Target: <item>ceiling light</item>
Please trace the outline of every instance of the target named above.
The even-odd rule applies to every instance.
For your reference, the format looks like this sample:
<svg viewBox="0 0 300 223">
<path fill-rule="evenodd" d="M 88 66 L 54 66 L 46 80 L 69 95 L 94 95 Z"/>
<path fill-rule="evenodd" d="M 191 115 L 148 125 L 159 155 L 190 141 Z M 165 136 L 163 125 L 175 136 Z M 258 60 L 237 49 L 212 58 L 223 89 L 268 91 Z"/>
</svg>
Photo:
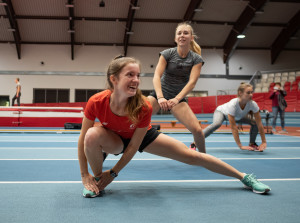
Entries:
<svg viewBox="0 0 300 223">
<path fill-rule="evenodd" d="M 140 6 L 132 6 L 131 9 L 134 10 L 139 10 L 140 8 Z"/>
<path fill-rule="evenodd" d="M 70 30 L 70 29 L 66 32 L 71 33 L 75 33 L 75 30 Z"/>
<path fill-rule="evenodd" d="M 193 10 L 195 11 L 193 12 L 202 12 L 203 10 L 203 8 L 201 7 Z"/>
<path fill-rule="evenodd" d="M 263 14 L 264 12 L 264 10 L 262 9 L 258 10 L 254 13 L 257 14 Z"/>
<path fill-rule="evenodd" d="M 74 6 L 74 4 L 69 4 L 67 3 L 66 2 L 65 7 L 69 8 L 73 8 Z"/>
<path fill-rule="evenodd" d="M 133 35 L 135 33 L 131 31 L 129 31 L 125 33 L 128 35 Z"/>
<path fill-rule="evenodd" d="M 17 31 L 13 28 L 8 28 L 8 31 L 13 32 Z"/>
<path fill-rule="evenodd" d="M 240 34 L 236 36 L 238 37 L 236 38 L 242 39 L 246 37 L 245 35 L 241 34 Z"/>
</svg>

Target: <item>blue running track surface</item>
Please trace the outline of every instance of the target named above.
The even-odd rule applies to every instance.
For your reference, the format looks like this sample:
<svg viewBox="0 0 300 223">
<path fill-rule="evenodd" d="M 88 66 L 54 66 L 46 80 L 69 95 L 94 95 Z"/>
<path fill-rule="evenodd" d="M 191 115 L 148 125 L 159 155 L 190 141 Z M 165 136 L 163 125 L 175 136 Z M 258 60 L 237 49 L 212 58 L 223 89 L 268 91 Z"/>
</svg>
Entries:
<svg viewBox="0 0 300 223">
<path fill-rule="evenodd" d="M 272 191 L 267 195 L 259 195 L 243 188 L 242 184 L 237 180 L 211 172 L 201 167 L 190 166 L 172 160 L 145 153 L 137 153 L 133 159 L 120 173 L 117 179 L 106 188 L 106 194 L 102 197 L 87 199 L 82 197 L 82 186 L 77 155 L 77 146 L 78 134 L 40 134 L 0 133 L 0 216 L 1 222 L 46 222 L 99 222 L 103 223 L 134 222 L 167 222 L 261 222 L 299 222 L 300 216 L 299 208 L 300 204 L 300 137 L 272 135 L 267 135 L 268 148 L 264 153 L 244 151 L 238 149 L 231 134 L 212 134 L 206 141 L 207 153 L 219 158 L 243 172 L 250 173 L 255 173 L 260 180 L 271 187 Z M 193 138 L 191 134 L 168 134 L 188 145 L 192 142 Z M 109 155 L 104 164 L 104 169 L 110 169 L 118 160 L 120 156 Z M 249 134 L 240 135 L 242 143 L 246 145 L 249 139 Z"/>
</svg>

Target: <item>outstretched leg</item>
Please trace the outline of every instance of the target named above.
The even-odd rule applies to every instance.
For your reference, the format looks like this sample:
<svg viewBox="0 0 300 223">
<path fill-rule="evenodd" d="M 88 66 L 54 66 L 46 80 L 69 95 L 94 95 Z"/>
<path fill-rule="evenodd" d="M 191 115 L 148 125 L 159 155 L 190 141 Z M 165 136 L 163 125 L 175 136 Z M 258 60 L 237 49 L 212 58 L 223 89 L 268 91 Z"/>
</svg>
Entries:
<svg viewBox="0 0 300 223">
<path fill-rule="evenodd" d="M 251 175 L 242 173 L 233 167 L 217 158 L 210 155 L 204 153 L 200 153 L 193 150 L 188 150 L 186 146 L 182 143 L 172 138 L 162 134 L 160 134 L 156 139 L 156 140 L 146 147 L 144 151 L 157 155 L 173 159 L 181 162 L 186 163 L 191 165 L 202 166 L 207 169 L 220 174 L 236 178 L 242 181 L 246 188 L 250 189 L 256 193 L 265 193 L 271 190 L 268 186 L 258 181 L 252 173 Z"/>
<path fill-rule="evenodd" d="M 203 130 L 205 137 L 205 138 L 212 134 L 215 131 L 219 128 L 220 128 L 222 124 L 225 119 L 225 117 L 223 113 L 219 111 L 216 110 L 214 113 L 213 118 L 213 123 L 207 127 Z"/>
<path fill-rule="evenodd" d="M 192 150 L 187 149 L 187 147 L 181 142 L 163 134 L 160 134 L 155 141 L 151 143 L 148 147 L 146 147 L 144 151 L 150 153 L 160 156 L 165 157 L 179 161 L 191 165 L 202 166 L 207 169 L 214 172 L 224 175 L 236 178 L 240 180 L 244 178 L 244 174 L 240 172 L 228 164 L 217 158 L 210 155 Z"/>
</svg>

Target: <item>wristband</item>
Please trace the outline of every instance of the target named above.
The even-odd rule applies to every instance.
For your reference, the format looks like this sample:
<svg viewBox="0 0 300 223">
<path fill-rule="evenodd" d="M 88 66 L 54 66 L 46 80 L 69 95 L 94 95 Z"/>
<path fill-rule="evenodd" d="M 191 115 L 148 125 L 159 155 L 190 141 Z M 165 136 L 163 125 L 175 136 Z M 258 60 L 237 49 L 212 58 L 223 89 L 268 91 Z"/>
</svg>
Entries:
<svg viewBox="0 0 300 223">
<path fill-rule="evenodd" d="M 110 172 L 111 177 L 116 178 L 118 175 L 116 172 L 111 169 Z"/>
</svg>

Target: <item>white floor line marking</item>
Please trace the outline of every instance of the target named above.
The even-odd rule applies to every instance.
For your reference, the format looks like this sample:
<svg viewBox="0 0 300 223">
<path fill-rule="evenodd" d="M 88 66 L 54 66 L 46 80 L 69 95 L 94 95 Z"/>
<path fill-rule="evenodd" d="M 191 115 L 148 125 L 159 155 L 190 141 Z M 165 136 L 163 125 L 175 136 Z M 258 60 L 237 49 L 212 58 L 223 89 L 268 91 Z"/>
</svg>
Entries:
<svg viewBox="0 0 300 223">
<path fill-rule="evenodd" d="M 23 139 L 17 140 L 1 140 L 0 138 L 0 142 L 13 142 L 11 143 L 20 142 L 24 142 L 28 143 L 26 142 L 35 143 L 45 142 L 49 143 L 53 142 L 54 143 L 63 143 L 78 142 L 78 140 L 63 140 L 59 141 L 49 140 L 21 140 Z"/>
<path fill-rule="evenodd" d="M 70 147 L 0 147 L 0 150 L 77 150 L 77 148 L 73 147 L 74 148 Z"/>
<path fill-rule="evenodd" d="M 60 141 L 48 140 L 1 140 L 0 138 L 0 142 L 13 143 L 17 143 L 15 142 L 22 143 L 76 143 L 79 141 L 77 140 L 64 140 Z M 267 140 L 268 143 L 300 143 L 300 137 L 297 138 L 296 137 L 291 139 L 294 139 L 292 140 L 280 140 L 282 139 L 274 140 Z M 224 140 L 212 139 L 208 139 L 210 140 L 206 140 L 206 143 L 235 143 L 233 139 Z M 194 140 L 192 138 L 187 141 L 185 141 L 181 139 L 175 138 L 176 139 L 184 143 L 190 143 Z M 242 139 L 241 142 L 244 143 L 248 143 L 249 139 Z M 298 138 L 299 138 L 299 140 L 297 140 Z M 259 141 L 258 143 L 260 143 Z"/>
<path fill-rule="evenodd" d="M 300 157 L 281 158 L 261 158 L 258 157 L 254 158 L 220 158 L 218 159 L 225 160 L 300 160 Z M 38 159 L 0 159 L 0 161 L 78 161 L 78 159 L 60 159 L 56 158 L 50 159 L 42 159 L 36 158 Z M 145 159 L 139 158 L 133 158 L 132 161 L 172 161 L 172 159 L 164 158 L 143 158 Z M 106 159 L 106 161 L 117 161 L 120 159 Z"/>
<path fill-rule="evenodd" d="M 75 147 L 0 147 L 0 150 L 77 150 L 77 148 Z M 289 149 L 294 150 L 298 150 L 300 149 L 300 145 L 299 147 L 267 147 L 267 151 L 270 150 L 287 150 Z M 207 150 L 229 150 L 233 149 L 239 151 L 238 148 L 239 147 L 207 147 Z"/>
<path fill-rule="evenodd" d="M 116 184 L 129 183 L 196 183 L 215 182 L 237 182 L 240 180 L 234 179 L 217 179 L 213 180 L 147 180 L 127 181 L 113 181 L 112 183 Z M 82 181 L 0 181 L 0 184 L 82 184 Z M 279 178 L 277 179 L 258 179 L 261 181 L 300 181 L 300 178 Z"/>
</svg>

